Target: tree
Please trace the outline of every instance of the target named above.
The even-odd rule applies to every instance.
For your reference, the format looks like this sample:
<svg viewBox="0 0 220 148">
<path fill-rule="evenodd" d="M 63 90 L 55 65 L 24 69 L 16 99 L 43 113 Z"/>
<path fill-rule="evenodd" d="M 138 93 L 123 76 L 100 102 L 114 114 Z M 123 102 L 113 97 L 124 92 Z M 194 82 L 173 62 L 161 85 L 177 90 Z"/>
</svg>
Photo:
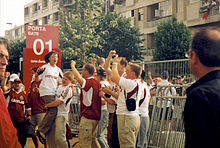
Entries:
<svg viewBox="0 0 220 148">
<path fill-rule="evenodd" d="M 22 57 L 23 57 L 23 48 L 27 47 L 26 46 L 26 40 L 22 40 L 24 41 L 15 41 L 10 43 L 9 58 L 10 56 L 9 61 L 9 65 L 7 67 L 7 71 L 12 72 L 10 73 L 15 73 L 22 72 L 19 69 L 19 58 Z"/>
<path fill-rule="evenodd" d="M 110 50 L 114 49 L 120 55 L 118 56 L 126 57 L 127 60 L 141 60 L 143 59 L 142 55 L 145 53 L 141 52 L 145 49 L 142 45 L 144 40 L 140 37 L 144 34 L 141 34 L 138 28 L 134 27 L 132 27 L 130 23 L 130 19 L 126 18 L 115 13 L 110 13 L 106 14 L 103 14 L 97 18 L 99 23 L 96 27 L 95 32 L 96 30 L 96 35 L 100 35 L 99 46 L 94 47 L 92 50 L 93 53 L 98 54 L 98 55 L 106 58 Z"/>
<path fill-rule="evenodd" d="M 90 58 L 96 56 L 90 52 L 91 48 L 99 46 L 98 43 L 99 37 L 100 39 L 99 35 L 95 35 L 95 26 L 96 26 L 98 22 L 95 18 L 100 12 L 101 4 L 99 0 L 77 0 L 75 1 L 74 1 L 73 5 L 68 8 L 67 11 L 60 10 L 61 15 L 63 19 L 62 24 L 60 27 L 60 42 L 59 40 L 60 49 L 62 49 L 62 58 L 63 68 L 69 68 L 69 61 L 72 59 L 77 60 L 77 67 L 81 67 L 84 64 L 89 62 Z M 68 17 L 68 16 L 72 16 L 73 17 Z M 65 14 L 68 13 L 68 15 Z"/>
<path fill-rule="evenodd" d="M 185 52 L 188 51 L 189 46 L 191 38 L 191 34 L 189 30 L 186 25 L 183 24 L 183 22 L 177 22 L 177 19 L 173 16 L 171 19 L 165 22 L 162 22 L 157 28 L 157 30 L 154 35 L 155 39 L 155 49 L 153 53 L 153 60 L 166 60 L 181 59 L 185 58 Z"/>
</svg>

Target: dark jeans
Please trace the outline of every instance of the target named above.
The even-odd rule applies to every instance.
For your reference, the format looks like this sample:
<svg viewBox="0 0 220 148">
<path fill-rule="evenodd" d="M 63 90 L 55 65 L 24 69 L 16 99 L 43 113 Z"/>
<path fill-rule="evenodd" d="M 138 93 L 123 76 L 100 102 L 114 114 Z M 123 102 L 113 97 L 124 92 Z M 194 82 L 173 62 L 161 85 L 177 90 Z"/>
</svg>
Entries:
<svg viewBox="0 0 220 148">
<path fill-rule="evenodd" d="M 18 140 L 22 147 L 24 147 L 26 143 L 27 139 L 27 133 L 26 126 L 26 122 L 20 122 L 14 121 L 12 120 L 14 126 L 17 130 L 17 132 Z"/>
<path fill-rule="evenodd" d="M 117 121 L 117 116 L 115 112 L 114 114 L 112 128 L 112 132 L 111 143 L 111 147 L 114 148 L 120 148 L 118 136 L 118 132 Z"/>
</svg>

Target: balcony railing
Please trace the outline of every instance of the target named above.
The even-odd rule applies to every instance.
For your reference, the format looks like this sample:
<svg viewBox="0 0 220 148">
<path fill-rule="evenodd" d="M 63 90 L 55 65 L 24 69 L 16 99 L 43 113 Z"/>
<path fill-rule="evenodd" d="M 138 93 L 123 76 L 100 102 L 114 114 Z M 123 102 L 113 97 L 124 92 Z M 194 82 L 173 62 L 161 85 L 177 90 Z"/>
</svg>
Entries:
<svg viewBox="0 0 220 148">
<path fill-rule="evenodd" d="M 48 7 L 43 7 L 42 12 L 43 13 L 47 12 L 48 11 Z"/>
<path fill-rule="evenodd" d="M 220 10 L 218 6 L 217 8 L 215 8 L 211 9 L 208 13 L 208 18 L 209 16 L 220 15 Z M 201 12 L 200 14 L 200 18 L 203 17 L 203 13 L 205 12 Z"/>
<path fill-rule="evenodd" d="M 168 17 L 161 18 L 156 20 L 150 21 L 147 22 L 147 27 L 150 27 L 148 28 L 153 27 L 154 27 L 158 26 L 161 22 L 166 21 L 172 18 L 170 17 L 172 16 L 168 16 Z"/>
</svg>

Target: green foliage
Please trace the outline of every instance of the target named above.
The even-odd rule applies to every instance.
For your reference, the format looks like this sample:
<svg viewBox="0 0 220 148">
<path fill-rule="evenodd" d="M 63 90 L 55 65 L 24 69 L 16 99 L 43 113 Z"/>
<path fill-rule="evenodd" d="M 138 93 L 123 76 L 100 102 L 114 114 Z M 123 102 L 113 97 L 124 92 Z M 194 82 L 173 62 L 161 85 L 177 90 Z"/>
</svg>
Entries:
<svg viewBox="0 0 220 148">
<path fill-rule="evenodd" d="M 62 67 L 65 68 L 70 68 L 69 63 L 70 59 L 77 60 L 77 67 L 81 67 L 84 64 L 89 62 L 92 57 L 96 56 L 90 52 L 91 48 L 94 47 L 98 46 L 99 35 L 94 35 L 95 33 L 95 27 L 98 22 L 95 18 L 100 12 L 100 8 L 101 4 L 99 0 L 76 0 L 72 6 L 68 9 L 68 13 L 70 13 L 72 17 L 68 18 L 64 11 L 60 10 L 61 15 L 63 19 L 63 23 L 60 27 L 60 39 L 59 41 L 60 49 L 62 49 L 62 63 L 63 63 Z"/>
<path fill-rule="evenodd" d="M 120 55 L 118 56 L 126 57 L 127 60 L 141 60 L 144 58 L 142 57 L 143 53 L 142 50 L 144 50 L 144 47 L 140 45 L 142 44 L 144 40 L 140 38 L 143 34 L 141 34 L 138 28 L 134 27 L 132 27 L 130 23 L 130 19 L 128 19 L 115 13 L 110 13 L 106 14 L 103 14 L 97 18 L 99 23 L 96 27 L 96 35 L 100 35 L 99 46 L 94 47 L 92 50 L 93 53 L 98 54 L 98 55 L 106 58 L 110 50 L 114 49 Z"/>
<path fill-rule="evenodd" d="M 63 19 L 60 28 L 60 37 L 59 44 L 62 51 L 62 67 L 65 69 L 70 67 L 69 61 L 72 59 L 77 61 L 77 67 L 81 67 L 84 63 L 89 63 L 91 58 L 98 57 L 98 56 L 107 57 L 109 51 L 113 49 L 116 50 L 119 55 L 125 57 L 129 60 L 140 60 L 144 58 L 142 57 L 144 48 L 140 45 L 143 43 L 143 39 L 139 38 L 143 35 L 139 31 L 139 29 L 131 26 L 130 24 L 130 20 L 115 13 L 101 14 L 99 9 L 101 9 L 99 0 L 77 0 L 68 10 L 68 16 L 66 11 L 60 10 L 61 15 Z"/>
<path fill-rule="evenodd" d="M 26 40 L 22 40 L 24 41 L 15 41 L 10 43 L 9 58 L 10 56 L 9 61 L 9 65 L 7 67 L 7 71 L 15 73 L 21 72 L 19 70 L 19 58 L 22 57 L 23 57 L 23 48 L 27 47 L 26 46 Z"/>
<path fill-rule="evenodd" d="M 182 21 L 180 24 L 174 16 L 171 19 L 165 22 L 162 22 L 157 28 L 157 30 L 154 35 L 155 43 L 155 49 L 153 53 L 153 60 L 166 60 L 181 59 L 185 58 L 185 52 L 188 51 L 191 38 L 191 34 L 189 30 L 186 25 L 184 25 Z"/>
</svg>

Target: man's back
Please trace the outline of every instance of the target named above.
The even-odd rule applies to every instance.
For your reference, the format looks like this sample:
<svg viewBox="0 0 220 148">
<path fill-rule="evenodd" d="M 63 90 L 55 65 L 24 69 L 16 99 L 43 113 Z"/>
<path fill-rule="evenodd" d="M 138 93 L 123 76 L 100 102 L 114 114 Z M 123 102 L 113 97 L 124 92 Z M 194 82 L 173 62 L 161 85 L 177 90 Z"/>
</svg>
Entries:
<svg viewBox="0 0 220 148">
<path fill-rule="evenodd" d="M 203 77 L 187 89 L 187 98 L 184 111 L 185 130 L 186 134 L 186 143 L 185 147 L 197 147 L 201 148 L 210 147 L 215 148 L 220 147 L 220 70 L 218 70 L 209 73 Z"/>
</svg>

